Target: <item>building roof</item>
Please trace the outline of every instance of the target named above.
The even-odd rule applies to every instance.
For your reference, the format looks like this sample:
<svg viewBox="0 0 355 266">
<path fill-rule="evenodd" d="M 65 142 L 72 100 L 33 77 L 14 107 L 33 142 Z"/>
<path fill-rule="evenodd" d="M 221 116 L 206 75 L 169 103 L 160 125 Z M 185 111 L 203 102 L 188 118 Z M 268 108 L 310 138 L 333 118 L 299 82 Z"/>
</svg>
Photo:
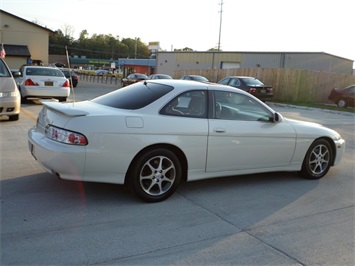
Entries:
<svg viewBox="0 0 355 266">
<path fill-rule="evenodd" d="M 14 45 L 4 44 L 4 48 L 6 52 L 7 56 L 16 56 L 27 57 L 31 57 L 31 55 L 30 53 L 27 45 Z"/>
<path fill-rule="evenodd" d="M 326 55 L 343 59 L 348 60 L 354 62 L 354 60 L 342 57 L 324 52 L 305 52 L 285 51 L 158 51 L 155 53 L 160 54 L 166 53 L 175 54 L 181 54 L 185 53 L 189 54 L 200 53 L 209 53 L 214 54 L 218 53 L 223 54 L 227 54 L 231 53 L 235 54 L 239 53 L 240 54 L 298 54 L 321 55 Z"/>
<path fill-rule="evenodd" d="M 1 9 L 0 8 L 0 13 L 3 13 L 13 17 L 24 22 L 40 28 L 48 31 L 52 33 L 54 33 L 56 32 L 45 27 L 41 26 L 37 24 L 24 19 L 12 14 Z"/>
</svg>

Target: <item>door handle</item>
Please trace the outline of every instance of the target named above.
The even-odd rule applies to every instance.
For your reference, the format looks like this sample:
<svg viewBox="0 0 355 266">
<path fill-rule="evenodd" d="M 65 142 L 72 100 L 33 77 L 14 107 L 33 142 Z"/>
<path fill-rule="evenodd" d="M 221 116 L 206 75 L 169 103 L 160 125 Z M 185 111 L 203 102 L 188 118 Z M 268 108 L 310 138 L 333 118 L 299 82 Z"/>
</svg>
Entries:
<svg viewBox="0 0 355 266">
<path fill-rule="evenodd" d="M 219 133 L 224 133 L 227 131 L 225 129 L 221 128 L 214 128 L 214 132 Z"/>
</svg>

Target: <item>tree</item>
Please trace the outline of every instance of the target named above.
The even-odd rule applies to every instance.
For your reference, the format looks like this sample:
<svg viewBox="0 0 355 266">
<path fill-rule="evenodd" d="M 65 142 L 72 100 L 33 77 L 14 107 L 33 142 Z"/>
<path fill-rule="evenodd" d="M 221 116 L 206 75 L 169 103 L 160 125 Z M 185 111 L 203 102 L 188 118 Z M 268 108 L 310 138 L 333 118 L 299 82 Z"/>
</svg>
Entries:
<svg viewBox="0 0 355 266">
<path fill-rule="evenodd" d="M 71 36 L 72 32 L 73 32 L 71 27 L 65 26 L 63 30 L 58 30 L 55 35 L 51 35 L 49 41 L 50 45 L 49 54 L 65 54 L 65 46 L 67 46 L 71 55 L 85 56 L 88 58 L 109 59 L 126 57 L 149 58 L 150 52 L 147 45 L 141 42 L 140 38 L 135 39 L 129 38 L 124 38 L 120 41 L 119 36 L 114 36 L 111 34 L 106 35 L 102 34 L 93 34 L 90 38 L 87 30 L 81 31 L 78 39 L 74 40 Z"/>
<path fill-rule="evenodd" d="M 62 26 L 62 31 L 65 37 L 66 36 L 68 38 L 74 39 L 73 38 L 74 28 L 72 26 L 65 24 L 66 25 Z"/>
<path fill-rule="evenodd" d="M 58 54 L 62 55 L 65 54 L 65 47 L 71 46 L 73 43 L 73 38 L 67 35 L 64 35 L 62 31 L 60 30 L 59 30 L 55 33 L 57 34 L 50 34 L 49 37 L 49 53 L 52 54 Z"/>
<path fill-rule="evenodd" d="M 186 47 L 182 49 L 174 49 L 174 51 L 193 51 L 193 49 L 191 48 Z"/>
</svg>

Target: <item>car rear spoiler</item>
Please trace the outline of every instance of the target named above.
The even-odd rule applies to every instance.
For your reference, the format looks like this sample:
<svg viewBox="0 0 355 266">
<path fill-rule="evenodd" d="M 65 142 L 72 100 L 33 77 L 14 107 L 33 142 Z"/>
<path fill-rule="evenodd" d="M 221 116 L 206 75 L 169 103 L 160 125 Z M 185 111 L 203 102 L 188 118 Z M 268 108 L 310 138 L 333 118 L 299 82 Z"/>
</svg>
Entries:
<svg viewBox="0 0 355 266">
<path fill-rule="evenodd" d="M 59 112 L 65 115 L 73 117 L 76 116 L 85 116 L 89 114 L 90 113 L 76 108 L 74 108 L 76 107 L 70 104 L 61 103 L 57 102 L 53 102 L 41 101 L 43 105 L 49 109 Z"/>
</svg>

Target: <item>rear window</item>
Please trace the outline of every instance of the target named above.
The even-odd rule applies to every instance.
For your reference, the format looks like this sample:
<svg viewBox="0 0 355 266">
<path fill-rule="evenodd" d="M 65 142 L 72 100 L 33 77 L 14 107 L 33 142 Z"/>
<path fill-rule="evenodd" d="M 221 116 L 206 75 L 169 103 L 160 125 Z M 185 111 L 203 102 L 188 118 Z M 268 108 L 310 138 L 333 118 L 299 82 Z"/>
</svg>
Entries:
<svg viewBox="0 0 355 266">
<path fill-rule="evenodd" d="M 255 78 L 243 78 L 244 82 L 249 85 L 260 85 L 260 86 L 264 85 L 262 82 Z"/>
<path fill-rule="evenodd" d="M 74 71 L 70 71 L 70 74 L 68 70 L 61 70 L 66 77 L 69 77 L 71 74 L 71 76 L 75 76 L 76 75 Z"/>
<path fill-rule="evenodd" d="M 161 97 L 169 92 L 173 90 L 173 87 L 167 85 L 147 82 L 140 82 L 129 86 L 125 87 L 104 95 L 91 100 L 93 102 L 104 105 L 116 108 L 132 110 L 143 108 Z"/>
<path fill-rule="evenodd" d="M 26 75 L 39 76 L 49 76 L 64 77 L 64 75 L 59 69 L 45 68 L 33 68 L 30 67 L 26 68 Z"/>
</svg>

